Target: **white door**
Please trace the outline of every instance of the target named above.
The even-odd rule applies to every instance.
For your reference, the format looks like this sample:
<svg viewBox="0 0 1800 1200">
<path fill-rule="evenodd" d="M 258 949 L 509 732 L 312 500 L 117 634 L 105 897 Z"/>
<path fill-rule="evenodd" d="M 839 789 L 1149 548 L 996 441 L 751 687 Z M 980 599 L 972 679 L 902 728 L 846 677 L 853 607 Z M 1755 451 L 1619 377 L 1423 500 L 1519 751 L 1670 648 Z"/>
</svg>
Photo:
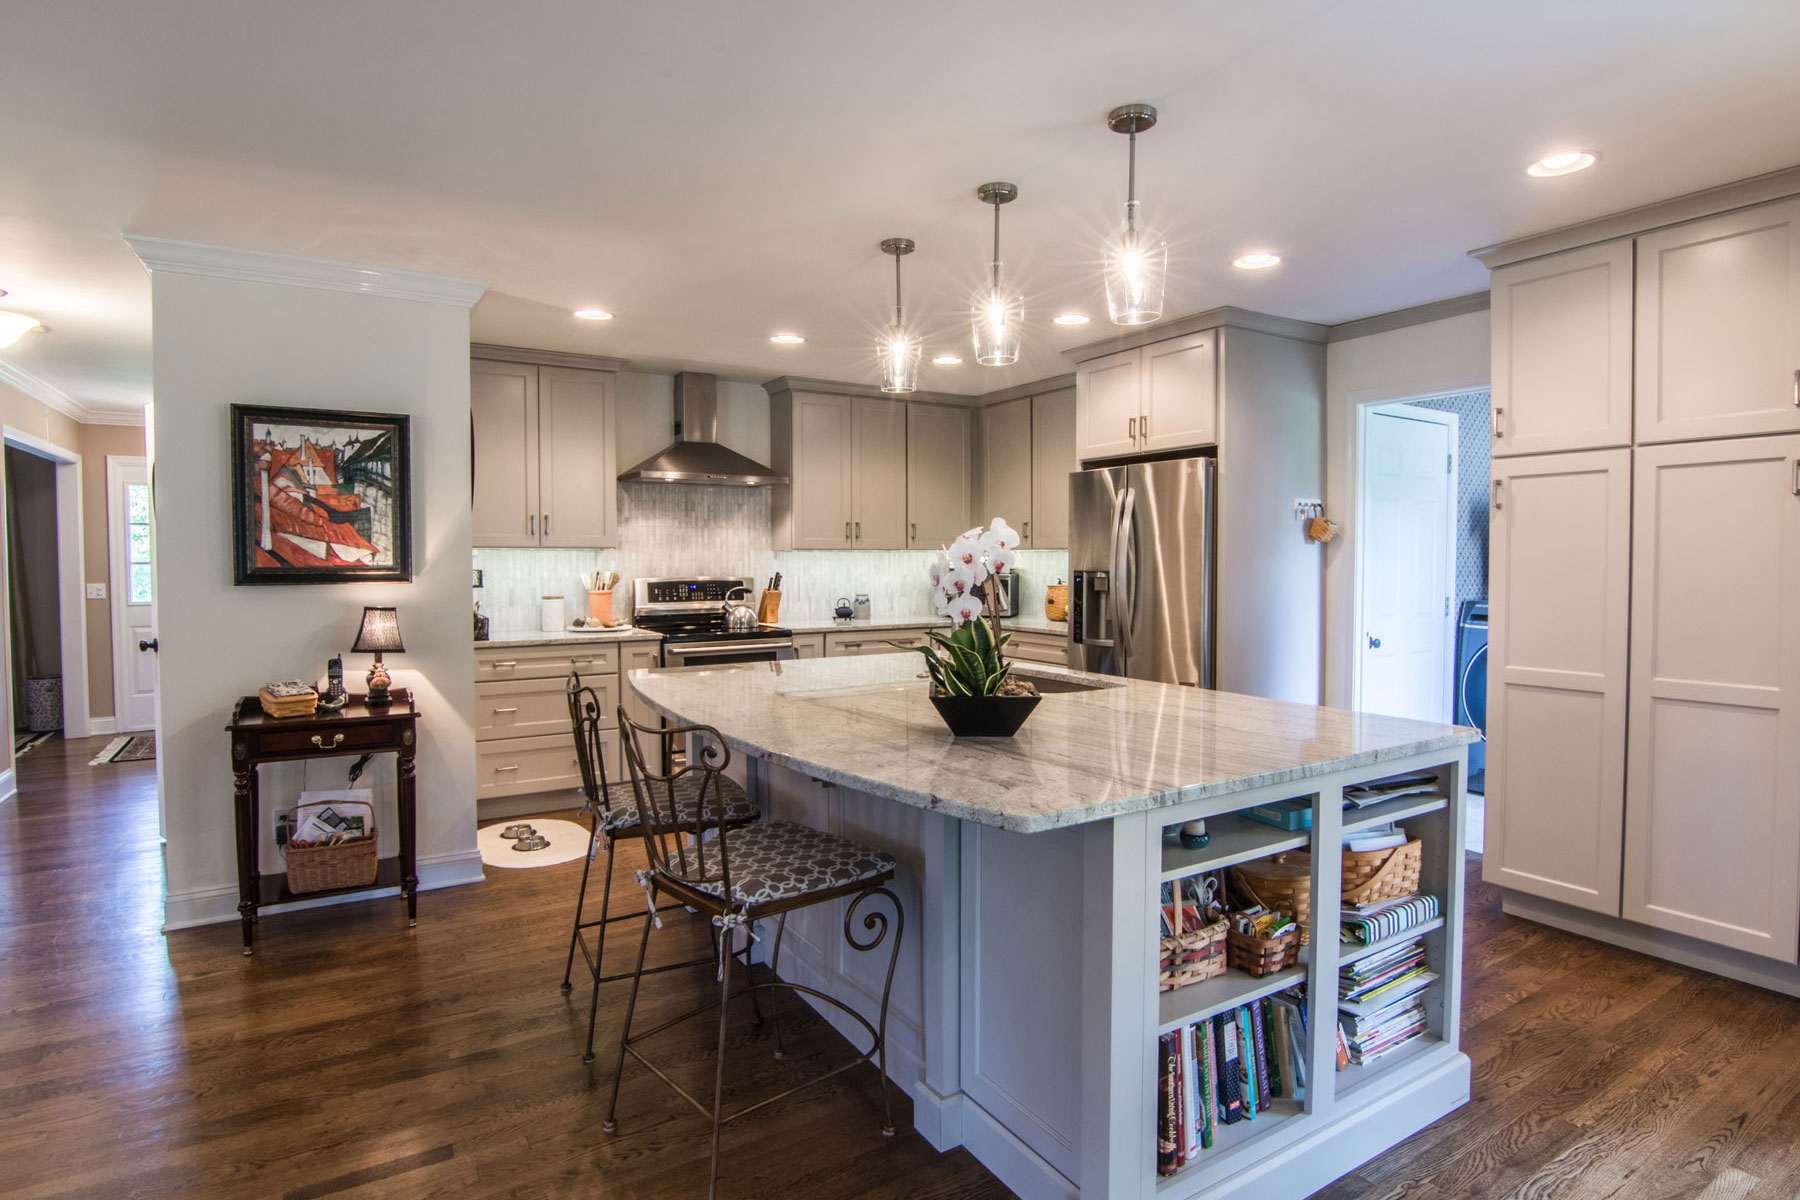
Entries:
<svg viewBox="0 0 1800 1200">
<path fill-rule="evenodd" d="M 1032 403 L 1032 524 L 1029 546 L 1040 549 L 1067 549 L 1069 545 L 1070 502 L 1070 475 L 1079 469 L 1076 451 L 1076 391 L 1071 387 L 1059 391 L 1034 397 Z"/>
<path fill-rule="evenodd" d="M 1209 330 L 1146 346 L 1143 351 L 1143 398 L 1138 432 L 1141 451 L 1162 451 L 1195 448 L 1216 443 L 1217 331 Z"/>
<path fill-rule="evenodd" d="M 118 732 L 145 731 L 154 727 L 157 680 L 153 583 L 154 542 L 148 466 L 142 457 L 107 456 L 109 567 L 114 655 L 114 709 Z"/>
<path fill-rule="evenodd" d="M 1632 618 L 1623 917 L 1792 964 L 1800 953 L 1800 435 L 1639 447 L 1634 483 Z"/>
<path fill-rule="evenodd" d="M 970 409 L 959 406 L 908 403 L 908 547 L 932 550 L 950 543 L 973 524 L 972 467 L 973 417 Z"/>
<path fill-rule="evenodd" d="M 1142 350 L 1129 350 L 1081 363 L 1077 367 L 1077 409 L 1078 455 L 1083 461 L 1133 454 L 1139 449 L 1138 423 L 1142 401 L 1140 381 L 1143 356 Z"/>
<path fill-rule="evenodd" d="M 472 540 L 475 547 L 538 547 L 539 500 L 538 367 L 528 365 L 475 360 L 471 362 L 472 508 Z"/>
<path fill-rule="evenodd" d="M 857 549 L 898 550 L 906 548 L 906 402 L 868 397 L 855 397 L 852 410 L 855 457 L 853 476 L 853 535 Z"/>
<path fill-rule="evenodd" d="M 1596 451 L 1495 459 L 1490 512 L 1489 630 L 1484 878 L 1491 883 L 1613 916 L 1619 915 L 1625 784 L 1627 635 L 1629 612 L 1631 450 Z"/>
<path fill-rule="evenodd" d="M 1003 517 L 1021 533 L 1020 547 L 1033 548 L 1031 532 L 1034 515 L 1032 505 L 1032 400 L 1028 397 L 984 407 L 980 411 L 982 438 L 981 510 L 976 514 L 976 522 L 986 526 L 994 517 Z"/>
<path fill-rule="evenodd" d="M 540 512 L 540 544 L 545 547 L 598 548 L 616 545 L 616 472 L 614 432 L 614 375 L 610 372 L 540 366 L 538 389 L 538 444 Z"/>
<path fill-rule="evenodd" d="M 1360 710 L 1435 721 L 1450 721 L 1453 689 L 1450 666 L 1453 624 L 1452 605 L 1454 571 L 1455 415 L 1407 406 L 1364 410 L 1362 491 L 1357 548 L 1360 567 Z"/>
<path fill-rule="evenodd" d="M 1636 356 L 1637 436 L 1639 443 L 1784 432 L 1800 429 L 1800 200 L 1790 200 L 1692 222 L 1644 235 L 1637 240 Z"/>
<path fill-rule="evenodd" d="M 794 549 L 848 549 L 853 547 L 853 478 L 855 459 L 851 397 L 797 392 L 792 395 L 792 540 Z"/>
</svg>

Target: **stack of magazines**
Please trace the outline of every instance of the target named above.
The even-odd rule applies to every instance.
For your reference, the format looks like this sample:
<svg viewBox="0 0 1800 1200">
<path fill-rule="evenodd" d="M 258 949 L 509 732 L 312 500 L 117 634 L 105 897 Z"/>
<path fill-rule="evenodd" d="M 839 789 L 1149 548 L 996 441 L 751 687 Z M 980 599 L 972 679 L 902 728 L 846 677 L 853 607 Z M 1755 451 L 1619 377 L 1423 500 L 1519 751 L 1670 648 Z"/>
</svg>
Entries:
<svg viewBox="0 0 1800 1200">
<path fill-rule="evenodd" d="M 1418 1038 L 1426 1030 L 1424 999 L 1426 989 L 1440 977 L 1427 966 L 1426 949 L 1422 940 L 1415 940 L 1375 953 L 1340 968 L 1339 1001 L 1339 1067 L 1371 1062 Z"/>
</svg>

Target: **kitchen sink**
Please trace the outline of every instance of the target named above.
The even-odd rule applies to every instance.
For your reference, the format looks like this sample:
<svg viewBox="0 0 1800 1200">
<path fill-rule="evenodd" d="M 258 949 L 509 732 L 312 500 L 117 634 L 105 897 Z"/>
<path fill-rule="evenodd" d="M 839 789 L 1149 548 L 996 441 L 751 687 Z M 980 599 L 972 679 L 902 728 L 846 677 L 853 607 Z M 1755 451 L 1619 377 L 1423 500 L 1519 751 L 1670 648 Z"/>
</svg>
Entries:
<svg viewBox="0 0 1800 1200">
<path fill-rule="evenodd" d="M 1124 686 L 1124 680 L 1112 680 L 1102 681 L 1092 678 L 1055 674 L 1043 674 L 1019 670 L 1015 667 L 1013 676 L 1031 681 L 1041 695 L 1081 693 L 1111 689 Z"/>
</svg>

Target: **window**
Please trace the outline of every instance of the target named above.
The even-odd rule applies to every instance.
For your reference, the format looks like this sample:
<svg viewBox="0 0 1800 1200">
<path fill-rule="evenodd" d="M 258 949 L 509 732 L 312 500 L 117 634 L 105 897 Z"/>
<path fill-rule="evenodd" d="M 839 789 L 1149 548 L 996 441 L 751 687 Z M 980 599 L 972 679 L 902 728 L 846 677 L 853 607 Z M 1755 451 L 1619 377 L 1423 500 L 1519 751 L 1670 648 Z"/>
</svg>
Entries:
<svg viewBox="0 0 1800 1200">
<path fill-rule="evenodd" d="M 128 483 L 126 487 L 126 531 L 127 541 L 128 603 L 136 605 L 152 603 L 152 579 L 149 486 L 141 483 Z"/>
</svg>

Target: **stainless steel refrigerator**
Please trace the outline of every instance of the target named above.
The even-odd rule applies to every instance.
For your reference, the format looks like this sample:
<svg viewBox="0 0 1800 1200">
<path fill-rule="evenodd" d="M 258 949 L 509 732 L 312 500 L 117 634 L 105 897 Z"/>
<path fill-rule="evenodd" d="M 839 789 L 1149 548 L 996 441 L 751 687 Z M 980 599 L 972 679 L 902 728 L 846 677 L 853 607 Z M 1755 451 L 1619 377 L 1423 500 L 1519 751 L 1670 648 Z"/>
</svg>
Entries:
<svg viewBox="0 0 1800 1200">
<path fill-rule="evenodd" d="M 1079 670 L 1209 688 L 1215 686 L 1216 461 L 1208 456 L 1075 472 L 1071 477 L 1070 565 L 1072 573 L 1070 665 Z"/>
</svg>

